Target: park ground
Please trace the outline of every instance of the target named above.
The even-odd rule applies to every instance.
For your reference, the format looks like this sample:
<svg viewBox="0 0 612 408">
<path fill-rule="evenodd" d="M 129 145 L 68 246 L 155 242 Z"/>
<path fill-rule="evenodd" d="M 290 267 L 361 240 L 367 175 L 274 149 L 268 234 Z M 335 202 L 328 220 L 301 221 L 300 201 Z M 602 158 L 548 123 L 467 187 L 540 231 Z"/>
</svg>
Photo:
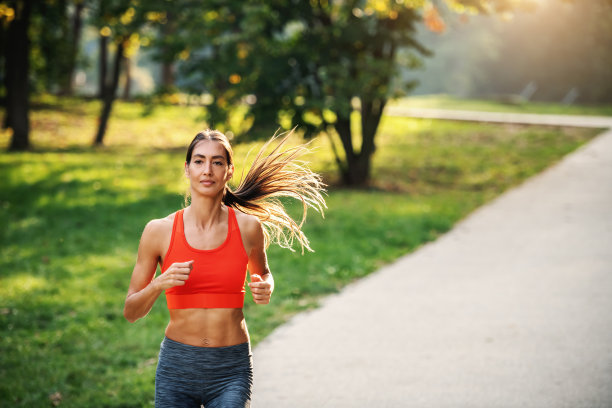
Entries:
<svg viewBox="0 0 612 408">
<path fill-rule="evenodd" d="M 158 302 L 147 318 L 131 326 L 122 317 L 123 301 L 141 231 L 147 220 L 164 216 L 181 207 L 186 186 L 181 176 L 184 148 L 201 125 L 201 108 L 166 105 L 152 108 L 138 103 L 119 103 L 111 122 L 105 148 L 90 148 L 98 107 L 97 102 L 45 100 L 36 106 L 32 115 L 34 151 L 0 155 L 0 220 L 3 226 L 0 249 L 0 316 L 2 359 L 0 366 L 0 400 L 16 407 L 56 403 L 69 407 L 110 406 L 145 406 L 151 401 L 156 357 L 166 319 L 163 302 Z M 333 162 L 325 137 L 315 140 L 312 168 L 322 173 L 330 184 L 325 219 L 309 213 L 306 231 L 316 252 L 303 255 L 272 247 L 268 256 L 278 283 L 272 306 L 256 307 L 247 301 L 246 313 L 254 345 L 298 312 L 316 307 L 320 299 L 443 234 L 478 207 L 548 167 L 598 134 L 595 129 L 482 124 L 385 117 L 379 131 L 371 189 L 348 190 L 337 187 Z M 240 175 L 241 160 L 259 141 L 235 146 Z M 0 146 L 8 145 L 8 133 L 0 134 Z"/>
</svg>

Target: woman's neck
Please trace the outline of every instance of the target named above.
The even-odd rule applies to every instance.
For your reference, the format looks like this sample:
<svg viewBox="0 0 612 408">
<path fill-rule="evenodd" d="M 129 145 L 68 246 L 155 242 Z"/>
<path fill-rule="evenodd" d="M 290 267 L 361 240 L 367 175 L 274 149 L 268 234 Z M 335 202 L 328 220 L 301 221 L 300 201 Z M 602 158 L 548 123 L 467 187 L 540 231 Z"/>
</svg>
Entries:
<svg viewBox="0 0 612 408">
<path fill-rule="evenodd" d="M 213 198 L 201 196 L 192 196 L 190 206 L 186 209 L 188 212 L 188 217 L 192 219 L 198 228 L 208 229 L 221 220 L 223 212 L 222 203 L 222 198 L 221 196 Z"/>
</svg>

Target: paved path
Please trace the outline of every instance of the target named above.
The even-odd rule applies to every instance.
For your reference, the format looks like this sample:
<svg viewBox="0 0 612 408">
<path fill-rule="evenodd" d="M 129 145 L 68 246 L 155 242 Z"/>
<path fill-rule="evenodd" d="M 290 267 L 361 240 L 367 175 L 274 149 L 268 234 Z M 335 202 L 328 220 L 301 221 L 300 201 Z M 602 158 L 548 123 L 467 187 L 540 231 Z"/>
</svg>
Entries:
<svg viewBox="0 0 612 408">
<path fill-rule="evenodd" d="M 612 131 L 608 131 L 549 169 L 472 213 L 444 236 L 326 299 L 320 309 L 299 315 L 275 331 L 254 350 L 255 378 L 254 407 L 392 407 L 469 408 L 522 407 L 545 408 L 612 407 Z"/>
<path fill-rule="evenodd" d="M 555 115 L 553 114 L 537 114 L 494 112 L 486 112 L 457 110 L 435 109 L 395 107 L 392 106 L 385 109 L 385 115 L 392 116 L 404 116 L 422 118 L 442 119 L 472 121 L 478 121 L 500 123 L 512 123 L 534 125 L 572 126 L 583 127 L 608 128 L 612 127 L 612 117 L 604 116 Z"/>
</svg>

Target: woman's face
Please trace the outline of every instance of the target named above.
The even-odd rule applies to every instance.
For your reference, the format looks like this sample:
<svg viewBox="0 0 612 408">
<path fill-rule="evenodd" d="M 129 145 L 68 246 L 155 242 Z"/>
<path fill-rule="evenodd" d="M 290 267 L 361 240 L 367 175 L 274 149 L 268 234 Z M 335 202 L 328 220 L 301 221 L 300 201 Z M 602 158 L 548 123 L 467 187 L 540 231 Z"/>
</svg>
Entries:
<svg viewBox="0 0 612 408">
<path fill-rule="evenodd" d="M 185 174 L 190 181 L 192 194 L 197 193 L 208 196 L 215 196 L 224 190 L 227 182 L 231 179 L 234 170 L 233 165 L 228 164 L 226 151 L 222 144 L 213 140 L 201 140 L 195 147 L 192 153 L 191 162 L 185 164 Z"/>
</svg>

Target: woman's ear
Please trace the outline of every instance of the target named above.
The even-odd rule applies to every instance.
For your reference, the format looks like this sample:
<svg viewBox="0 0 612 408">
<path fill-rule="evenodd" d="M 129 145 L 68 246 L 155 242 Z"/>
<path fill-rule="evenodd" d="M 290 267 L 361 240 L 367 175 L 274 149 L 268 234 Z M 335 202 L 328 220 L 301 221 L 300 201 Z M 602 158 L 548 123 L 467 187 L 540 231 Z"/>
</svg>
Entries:
<svg viewBox="0 0 612 408">
<path fill-rule="evenodd" d="M 234 168 L 233 164 L 230 164 L 228 170 L 227 176 L 227 180 L 225 181 L 229 181 L 233 176 L 235 168 Z"/>
<path fill-rule="evenodd" d="M 185 163 L 185 169 L 184 167 L 185 175 L 188 179 L 189 177 L 189 165 L 186 161 Z"/>
</svg>

